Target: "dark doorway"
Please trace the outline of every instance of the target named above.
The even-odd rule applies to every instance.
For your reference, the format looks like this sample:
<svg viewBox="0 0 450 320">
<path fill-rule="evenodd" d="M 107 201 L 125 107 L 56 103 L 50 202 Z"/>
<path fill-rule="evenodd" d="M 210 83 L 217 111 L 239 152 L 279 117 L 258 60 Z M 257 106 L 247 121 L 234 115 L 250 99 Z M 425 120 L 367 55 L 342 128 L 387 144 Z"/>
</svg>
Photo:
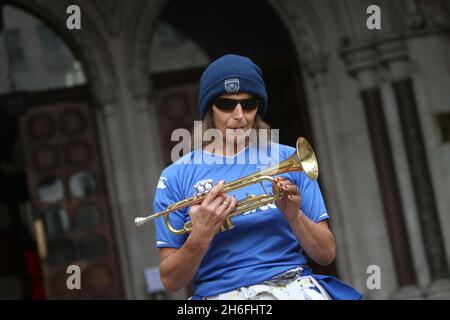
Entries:
<svg viewBox="0 0 450 320">
<path fill-rule="evenodd" d="M 162 15 L 159 24 L 172 27 L 172 33 L 165 32 L 166 36 L 174 38 L 174 43 L 183 41 L 184 37 L 197 44 L 207 56 L 209 62 L 227 53 L 247 55 L 262 68 L 268 92 L 269 106 L 265 120 L 275 129 L 280 129 L 280 143 L 294 146 L 297 138 L 301 136 L 313 140 L 299 66 L 288 33 L 280 20 L 266 2 L 257 0 L 241 1 L 234 0 L 225 2 L 201 0 L 193 2 L 175 0 L 169 2 Z M 171 131 L 174 123 L 190 124 L 199 117 L 196 108 L 196 98 L 199 78 L 204 67 L 193 68 L 152 74 L 152 79 L 159 96 L 158 111 L 165 113 L 159 117 L 163 141 L 167 155 L 172 146 L 168 141 L 166 133 Z M 171 108 L 183 108 L 190 112 L 171 112 Z M 176 104 L 167 104 L 166 101 L 174 101 L 173 95 L 178 96 Z M 185 87 L 189 83 L 192 93 L 187 92 Z M 175 89 L 180 85 L 180 93 Z"/>
</svg>

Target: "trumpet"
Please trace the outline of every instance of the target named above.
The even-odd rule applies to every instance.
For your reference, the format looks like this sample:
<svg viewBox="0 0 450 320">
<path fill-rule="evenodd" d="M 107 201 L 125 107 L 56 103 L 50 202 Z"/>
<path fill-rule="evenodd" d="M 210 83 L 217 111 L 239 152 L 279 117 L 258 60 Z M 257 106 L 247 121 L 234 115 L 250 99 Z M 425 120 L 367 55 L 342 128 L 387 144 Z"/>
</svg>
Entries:
<svg viewBox="0 0 450 320">
<path fill-rule="evenodd" d="M 239 200 L 234 211 L 230 213 L 226 219 L 221 231 L 232 229 L 234 224 L 231 218 L 248 211 L 255 209 L 273 202 L 282 197 L 282 192 L 278 186 L 273 176 L 288 172 L 298 171 L 303 172 L 311 179 L 314 180 L 318 178 L 319 171 L 316 156 L 309 142 L 305 138 L 299 137 L 296 143 L 296 151 L 287 159 L 271 167 L 246 176 L 228 183 L 224 184 L 221 194 L 225 194 L 232 191 L 254 184 L 259 183 L 264 190 L 265 190 L 261 182 L 268 181 L 272 184 L 273 194 L 266 193 L 259 195 L 248 195 L 245 199 Z M 173 233 L 178 235 L 187 233 L 192 231 L 192 225 L 191 221 L 185 223 L 182 229 L 176 229 L 169 223 L 169 214 L 174 211 L 180 210 L 202 202 L 207 197 L 207 192 L 199 196 L 191 197 L 168 206 L 164 211 L 152 214 L 146 217 L 139 217 L 135 218 L 135 222 L 136 226 L 140 226 L 149 221 L 159 217 L 164 216 L 166 227 Z"/>
</svg>

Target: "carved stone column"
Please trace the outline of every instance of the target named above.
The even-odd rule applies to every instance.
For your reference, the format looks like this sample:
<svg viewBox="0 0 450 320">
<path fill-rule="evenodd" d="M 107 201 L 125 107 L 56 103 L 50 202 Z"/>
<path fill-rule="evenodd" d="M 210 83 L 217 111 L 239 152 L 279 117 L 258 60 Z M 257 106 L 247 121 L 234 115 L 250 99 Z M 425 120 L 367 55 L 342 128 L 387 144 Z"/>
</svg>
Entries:
<svg viewBox="0 0 450 320">
<path fill-rule="evenodd" d="M 417 286 L 417 281 L 410 246 L 408 239 L 402 204 L 396 174 L 386 122 L 382 104 L 380 90 L 378 86 L 377 71 L 378 66 L 377 53 L 371 47 L 359 47 L 355 48 L 347 48 L 343 53 L 344 60 L 346 61 L 349 73 L 358 80 L 360 87 L 360 93 L 365 113 L 371 144 L 381 196 L 383 203 L 385 217 L 399 290 L 393 294 L 393 298 L 403 299 L 420 298 L 421 293 Z"/>
<path fill-rule="evenodd" d="M 117 109 L 117 83 L 113 83 L 105 84 L 94 83 L 93 88 L 93 92 L 96 102 L 99 107 L 98 126 L 98 130 L 103 158 L 102 164 L 104 165 L 105 175 L 105 180 L 108 191 L 111 213 L 114 229 L 114 237 L 116 240 L 116 246 L 119 254 L 119 258 L 124 294 L 126 299 L 135 299 L 132 267 L 130 263 L 129 246 L 121 205 L 124 197 L 124 190 L 119 187 L 125 183 L 120 173 L 118 161 L 122 152 L 120 137 L 121 128 Z"/>
<path fill-rule="evenodd" d="M 333 271 L 343 280 L 350 283 L 354 281 L 352 278 L 353 272 L 350 256 L 351 252 L 348 248 L 349 239 L 346 236 L 346 231 L 349 227 L 345 225 L 343 214 L 335 214 L 343 211 L 343 207 L 340 201 L 338 182 L 339 176 L 338 172 L 339 164 L 334 154 L 336 147 L 333 142 L 333 134 L 329 127 L 329 110 L 335 107 L 328 96 L 329 92 L 328 73 L 329 71 L 327 67 L 328 57 L 321 55 L 316 55 L 302 61 L 302 69 L 304 69 L 309 77 L 305 82 L 307 90 L 310 94 L 310 100 L 308 104 L 313 107 L 309 109 L 310 116 L 315 144 L 314 149 L 319 160 L 319 164 L 322 174 L 320 178 L 321 187 L 326 197 L 326 203 L 327 209 L 332 213 L 332 218 L 329 222 L 332 229 L 335 234 L 336 247 L 339 253 L 336 259 L 336 265 Z"/>
<path fill-rule="evenodd" d="M 421 128 L 420 119 L 409 69 L 409 61 L 406 44 L 402 39 L 391 38 L 377 43 L 377 49 L 380 53 L 381 59 L 389 68 L 392 79 L 392 85 L 395 95 L 400 122 L 403 139 L 408 159 L 408 163 L 417 210 L 430 274 L 431 283 L 425 293 L 428 297 L 437 298 L 441 297 L 450 298 L 450 286 L 448 266 L 435 198 L 427 157 L 427 153 Z"/>
</svg>

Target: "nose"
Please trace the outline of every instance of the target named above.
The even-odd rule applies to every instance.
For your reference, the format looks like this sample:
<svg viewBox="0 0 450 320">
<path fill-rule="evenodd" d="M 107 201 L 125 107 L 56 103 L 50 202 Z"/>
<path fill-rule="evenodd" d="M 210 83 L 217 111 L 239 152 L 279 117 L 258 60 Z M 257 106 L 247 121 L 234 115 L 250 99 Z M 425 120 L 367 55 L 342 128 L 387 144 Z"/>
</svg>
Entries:
<svg viewBox="0 0 450 320">
<path fill-rule="evenodd" d="M 240 103 L 238 103 L 235 108 L 233 112 L 233 118 L 237 120 L 241 119 L 245 116 L 244 115 L 242 107 Z"/>
</svg>

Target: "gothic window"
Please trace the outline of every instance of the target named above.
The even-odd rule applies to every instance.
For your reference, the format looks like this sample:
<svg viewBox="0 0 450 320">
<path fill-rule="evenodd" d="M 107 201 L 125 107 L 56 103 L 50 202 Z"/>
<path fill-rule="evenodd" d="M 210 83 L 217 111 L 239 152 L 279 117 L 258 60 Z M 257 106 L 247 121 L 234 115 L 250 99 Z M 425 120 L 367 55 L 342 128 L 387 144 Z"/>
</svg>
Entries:
<svg viewBox="0 0 450 320">
<path fill-rule="evenodd" d="M 61 38 L 49 27 L 36 17 L 18 8 L 6 5 L 3 9 L 3 32 L 0 36 L 0 95 L 17 92 L 32 91 L 43 91 L 51 89 L 71 87 L 86 84 L 86 78 L 81 64 Z"/>
</svg>

